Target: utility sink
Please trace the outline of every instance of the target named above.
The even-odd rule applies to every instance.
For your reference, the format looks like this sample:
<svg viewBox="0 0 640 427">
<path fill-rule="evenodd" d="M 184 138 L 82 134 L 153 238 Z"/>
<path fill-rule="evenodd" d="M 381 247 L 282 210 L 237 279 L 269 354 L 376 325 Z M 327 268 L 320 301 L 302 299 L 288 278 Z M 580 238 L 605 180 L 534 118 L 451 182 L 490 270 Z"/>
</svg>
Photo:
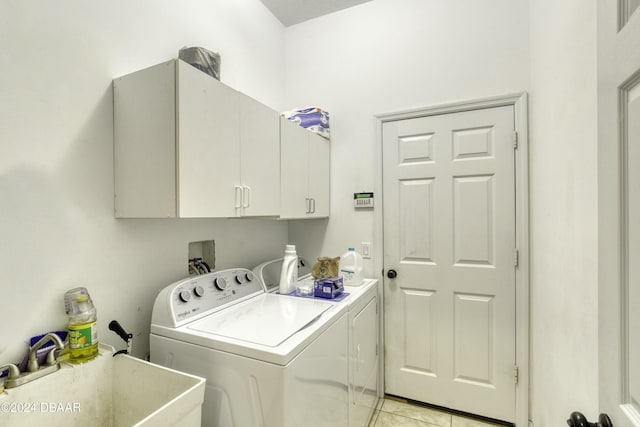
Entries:
<svg viewBox="0 0 640 427">
<path fill-rule="evenodd" d="M 201 426 L 201 409 L 204 397 L 205 379 L 166 368 L 126 355 L 113 356 L 114 351 L 112 347 L 100 344 L 100 353 L 97 358 L 86 363 L 75 365 L 62 362 L 60 370 L 36 380 L 0 393 L 0 423 L 3 427 L 43 425 L 48 427 L 93 426 L 118 427 L 143 426 Z"/>
</svg>

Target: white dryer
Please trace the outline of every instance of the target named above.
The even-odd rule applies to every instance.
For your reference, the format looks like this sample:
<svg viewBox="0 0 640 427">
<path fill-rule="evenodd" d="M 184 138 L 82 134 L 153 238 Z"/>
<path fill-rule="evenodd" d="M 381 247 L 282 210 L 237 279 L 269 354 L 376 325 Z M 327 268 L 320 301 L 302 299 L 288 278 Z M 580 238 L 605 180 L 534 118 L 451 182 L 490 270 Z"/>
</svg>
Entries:
<svg viewBox="0 0 640 427">
<path fill-rule="evenodd" d="M 150 341 L 151 361 L 164 366 L 205 377 L 206 381 L 202 426 L 241 427 L 347 426 L 349 417 L 348 380 L 348 323 L 347 306 L 316 299 L 295 298 L 266 293 L 251 271 L 239 268 L 215 272 L 178 281 L 163 289 L 157 297 L 153 308 Z"/>
<path fill-rule="evenodd" d="M 348 310 L 349 344 L 348 352 L 349 390 L 349 427 L 367 427 L 378 402 L 379 341 L 378 330 L 379 318 L 378 314 L 377 281 L 368 279 L 361 286 L 345 286 L 345 292 L 349 296 L 335 300 L 326 300 L 339 305 L 346 305 Z M 262 263 L 253 269 L 254 276 L 262 284 L 265 291 L 275 293 L 279 287 L 279 280 L 283 257 Z M 299 256 L 298 271 L 298 277 L 304 279 L 311 275 L 311 265 L 303 258 Z"/>
</svg>

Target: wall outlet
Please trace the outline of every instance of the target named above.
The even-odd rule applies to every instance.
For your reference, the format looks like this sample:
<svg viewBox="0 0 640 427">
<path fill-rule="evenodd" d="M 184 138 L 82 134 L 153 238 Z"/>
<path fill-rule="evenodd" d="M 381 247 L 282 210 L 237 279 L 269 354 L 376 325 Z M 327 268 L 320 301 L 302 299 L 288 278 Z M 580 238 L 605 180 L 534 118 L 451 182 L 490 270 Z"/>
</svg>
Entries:
<svg viewBox="0 0 640 427">
<path fill-rule="evenodd" d="M 372 258 L 372 244 L 369 242 L 361 242 L 361 251 L 360 251 L 363 258 L 364 259 L 368 259 Z"/>
</svg>

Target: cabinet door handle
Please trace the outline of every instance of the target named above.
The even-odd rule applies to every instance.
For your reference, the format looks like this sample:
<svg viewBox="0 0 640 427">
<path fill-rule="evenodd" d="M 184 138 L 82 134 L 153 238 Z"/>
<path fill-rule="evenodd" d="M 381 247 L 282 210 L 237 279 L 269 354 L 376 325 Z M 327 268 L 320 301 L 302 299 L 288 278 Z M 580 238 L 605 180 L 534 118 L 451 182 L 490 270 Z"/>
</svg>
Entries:
<svg viewBox="0 0 640 427">
<path fill-rule="evenodd" d="M 236 209 L 240 209 L 242 206 L 242 187 L 240 186 L 235 186 L 235 207 Z"/>
<path fill-rule="evenodd" d="M 311 213 L 310 208 L 311 210 L 311 205 L 310 200 L 312 199 L 306 198 L 305 199 L 305 206 L 306 204 L 305 213 L 307 214 Z"/>
<path fill-rule="evenodd" d="M 242 197 L 242 207 L 247 209 L 250 205 L 251 201 L 251 188 L 248 186 L 243 186 Z"/>
<path fill-rule="evenodd" d="M 311 204 L 312 208 L 311 206 L 310 213 L 315 213 L 316 207 L 315 203 L 315 199 L 313 198 L 310 199 Z"/>
</svg>

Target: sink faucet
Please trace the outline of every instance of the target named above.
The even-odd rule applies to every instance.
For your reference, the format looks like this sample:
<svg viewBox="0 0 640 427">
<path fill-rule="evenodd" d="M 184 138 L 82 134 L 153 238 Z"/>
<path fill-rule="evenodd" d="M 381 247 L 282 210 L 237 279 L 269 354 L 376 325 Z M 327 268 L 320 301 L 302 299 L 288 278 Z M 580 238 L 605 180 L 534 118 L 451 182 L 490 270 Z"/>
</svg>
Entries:
<svg viewBox="0 0 640 427">
<path fill-rule="evenodd" d="M 55 345 L 55 349 L 52 349 L 47 355 L 46 364 L 51 365 L 55 364 L 56 360 L 55 353 L 54 355 L 56 349 L 61 350 L 64 348 L 64 344 L 57 334 L 52 332 L 47 334 L 43 337 L 30 348 L 29 353 L 29 358 L 27 368 L 27 372 L 36 372 L 39 368 L 39 364 L 37 358 L 37 351 L 47 343 L 53 341 Z"/>
<path fill-rule="evenodd" d="M 6 369 L 8 369 L 9 373 L 8 374 L 7 379 L 12 379 L 16 378 L 20 376 L 20 371 L 18 367 L 14 364 L 9 363 L 4 365 L 0 366 L 0 373 L 4 371 Z"/>
<path fill-rule="evenodd" d="M 4 387 L 8 389 L 19 386 L 59 370 L 61 365 L 57 362 L 55 352 L 64 348 L 64 344 L 57 334 L 52 332 L 45 335 L 32 346 L 29 350 L 29 354 L 26 372 L 20 373 L 19 369 L 14 365 L 9 364 L 4 366 L 0 366 L 0 369 L 9 369 L 9 374 L 4 383 Z M 52 340 L 56 347 L 48 351 L 46 358 L 46 366 L 40 368 L 37 357 L 37 351 Z"/>
</svg>

